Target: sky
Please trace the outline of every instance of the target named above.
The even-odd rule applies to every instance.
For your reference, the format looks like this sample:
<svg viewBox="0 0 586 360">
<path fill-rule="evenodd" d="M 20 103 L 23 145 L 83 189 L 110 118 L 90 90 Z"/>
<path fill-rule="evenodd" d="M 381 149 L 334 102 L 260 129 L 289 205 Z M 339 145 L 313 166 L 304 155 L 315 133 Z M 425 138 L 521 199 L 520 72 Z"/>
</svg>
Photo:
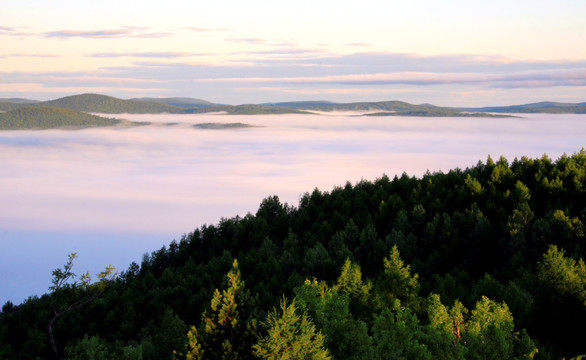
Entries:
<svg viewBox="0 0 586 360">
<path fill-rule="evenodd" d="M 97 93 L 124 98 L 146 97 L 192 97 L 225 104 L 237 104 L 305 100 L 324 100 L 342 102 L 400 100 L 418 104 L 427 103 L 443 106 L 485 106 L 518 104 L 542 101 L 586 102 L 586 2 L 573 0 L 464 1 L 460 0 L 377 1 L 313 1 L 277 2 L 264 0 L 199 2 L 175 0 L 161 1 L 63 1 L 22 0 L 3 3 L 0 19 L 0 98 L 27 98 L 46 100 L 82 93 Z"/>
</svg>

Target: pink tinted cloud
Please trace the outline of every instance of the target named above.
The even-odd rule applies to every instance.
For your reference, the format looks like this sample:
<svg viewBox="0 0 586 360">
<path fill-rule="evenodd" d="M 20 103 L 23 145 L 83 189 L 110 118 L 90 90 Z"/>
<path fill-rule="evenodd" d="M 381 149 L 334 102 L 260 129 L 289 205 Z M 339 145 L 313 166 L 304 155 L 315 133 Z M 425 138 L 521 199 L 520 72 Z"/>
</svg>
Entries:
<svg viewBox="0 0 586 360">
<path fill-rule="evenodd" d="M 366 118 L 335 114 L 320 116 L 283 115 L 279 116 L 177 115 L 162 114 L 158 115 L 123 115 L 130 120 L 151 121 L 151 126 L 70 131 L 14 132 L 0 134 L 0 160 L 5 171 L 0 176 L 0 188 L 12 190 L 2 196 L 6 207 L 0 207 L 0 227 L 35 229 L 91 229 L 159 232 L 188 231 L 204 223 L 215 223 L 221 218 L 254 212 L 263 197 L 275 195 L 295 206 L 300 195 L 317 187 L 325 191 L 344 183 L 403 173 L 420 176 L 427 170 L 434 171 L 471 166 L 491 155 L 540 157 L 544 152 L 555 158 L 564 152 L 578 151 L 583 142 L 576 134 L 586 132 L 584 116 L 565 116 L 552 121 L 541 115 L 532 115 L 523 119 L 492 119 L 488 121 L 460 118 Z M 201 122 L 240 122 L 263 126 L 251 129 L 219 131 L 194 129 L 192 125 Z M 173 126 L 161 126 L 166 123 L 180 123 Z"/>
<path fill-rule="evenodd" d="M 523 88 L 565 86 L 586 86 L 586 69 L 534 71 L 508 74 L 465 73 L 404 72 L 365 74 L 356 74 L 321 76 L 273 77 L 249 77 L 227 78 L 210 78 L 197 80 L 202 82 L 233 83 L 272 83 L 295 84 L 330 84 L 353 85 L 478 85 L 500 88 Z"/>
<path fill-rule="evenodd" d="M 112 52 L 94 53 L 90 55 L 91 57 L 106 58 L 129 57 L 154 58 L 177 58 L 195 56 L 204 54 L 200 53 L 178 52 L 158 52 L 155 51 L 151 52 Z"/>
<path fill-rule="evenodd" d="M 56 58 L 61 56 L 57 54 L 45 54 L 37 53 L 39 54 L 33 53 L 11 53 L 13 54 L 8 54 L 3 57 L 30 57 L 49 58 Z"/>
</svg>

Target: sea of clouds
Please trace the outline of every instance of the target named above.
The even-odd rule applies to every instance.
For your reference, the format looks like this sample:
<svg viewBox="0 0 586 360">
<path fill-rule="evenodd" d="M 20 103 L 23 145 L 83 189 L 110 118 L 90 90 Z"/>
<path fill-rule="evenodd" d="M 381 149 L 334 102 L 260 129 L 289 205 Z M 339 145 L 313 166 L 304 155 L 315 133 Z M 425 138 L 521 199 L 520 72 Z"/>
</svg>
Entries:
<svg viewBox="0 0 586 360">
<path fill-rule="evenodd" d="M 391 177 L 404 173 L 419 177 L 427 171 L 431 172 L 470 167 L 490 156 L 496 160 L 502 155 L 510 161 L 521 156 L 540 157 L 545 153 L 555 160 L 564 153 L 571 154 L 585 146 L 586 115 L 524 115 L 520 118 L 456 118 L 366 117 L 350 113 L 328 113 L 319 115 L 242 115 L 208 114 L 186 115 L 119 115 L 131 121 L 148 121 L 152 125 L 74 130 L 0 131 L 0 303 L 10 300 L 17 304 L 29 296 L 46 292 L 50 282 L 51 270 L 62 265 L 70 252 L 78 252 L 78 271 L 99 272 L 105 265 L 112 264 L 122 271 L 133 261 L 140 263 L 143 253 L 153 251 L 204 224 L 216 224 L 221 218 L 254 213 L 263 198 L 275 194 L 284 202 L 296 206 L 301 195 L 316 188 L 328 191 L 349 181 L 374 180 L 385 174 Z M 210 123 L 245 123 L 255 127 L 217 130 L 195 128 L 193 124 Z"/>
</svg>

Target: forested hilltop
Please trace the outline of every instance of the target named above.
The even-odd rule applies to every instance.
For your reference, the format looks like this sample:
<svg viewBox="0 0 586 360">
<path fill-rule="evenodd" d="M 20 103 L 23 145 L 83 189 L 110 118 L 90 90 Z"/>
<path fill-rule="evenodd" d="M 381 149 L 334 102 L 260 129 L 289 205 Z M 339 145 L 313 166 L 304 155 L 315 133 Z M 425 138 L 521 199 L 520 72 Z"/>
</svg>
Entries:
<svg viewBox="0 0 586 360">
<path fill-rule="evenodd" d="M 121 121 L 117 119 L 102 117 L 68 109 L 42 106 L 29 105 L 16 108 L 5 113 L 0 113 L 0 130 L 35 129 L 66 128 L 83 128 L 118 125 Z"/>
<path fill-rule="evenodd" d="M 263 200 L 255 214 L 223 219 L 217 224 L 203 226 L 136 262 L 110 282 L 106 272 L 95 286 L 83 281 L 71 286 L 59 281 L 68 273 L 66 266 L 53 272 L 54 291 L 40 297 L 32 297 L 21 304 L 4 303 L 0 317 L 0 359 L 52 358 L 56 352 L 66 359 L 219 359 L 329 359 L 560 359 L 586 354 L 584 326 L 586 322 L 586 233 L 586 150 L 556 159 L 488 159 L 468 169 L 426 174 L 419 178 L 404 175 L 350 184 L 327 191 L 315 190 L 302 196 L 297 207 L 284 204 L 274 195 Z M 93 295 L 102 295 L 72 311 L 66 311 L 70 305 L 92 299 Z M 51 324 L 55 348 L 50 343 L 47 324 Z"/>
<path fill-rule="evenodd" d="M 167 112 L 170 113 L 182 113 L 181 108 L 170 105 L 145 101 L 131 100 L 124 100 L 108 96 L 96 94 L 82 94 L 62 98 L 41 103 L 42 105 L 56 107 L 65 108 L 79 111 L 110 114 L 131 113 L 151 114 Z"/>
</svg>

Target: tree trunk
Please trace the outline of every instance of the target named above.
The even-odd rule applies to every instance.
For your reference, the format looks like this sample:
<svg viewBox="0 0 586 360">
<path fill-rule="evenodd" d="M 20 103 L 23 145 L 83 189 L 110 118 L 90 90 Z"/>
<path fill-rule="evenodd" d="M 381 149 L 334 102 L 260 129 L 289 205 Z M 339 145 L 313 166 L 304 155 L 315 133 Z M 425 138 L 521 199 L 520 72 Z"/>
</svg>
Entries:
<svg viewBox="0 0 586 360">
<path fill-rule="evenodd" d="M 49 340 L 54 357 L 55 360 L 59 360 L 60 358 L 53 332 L 53 325 L 55 321 L 57 318 L 57 316 L 54 316 L 50 321 L 48 325 Z"/>
</svg>

